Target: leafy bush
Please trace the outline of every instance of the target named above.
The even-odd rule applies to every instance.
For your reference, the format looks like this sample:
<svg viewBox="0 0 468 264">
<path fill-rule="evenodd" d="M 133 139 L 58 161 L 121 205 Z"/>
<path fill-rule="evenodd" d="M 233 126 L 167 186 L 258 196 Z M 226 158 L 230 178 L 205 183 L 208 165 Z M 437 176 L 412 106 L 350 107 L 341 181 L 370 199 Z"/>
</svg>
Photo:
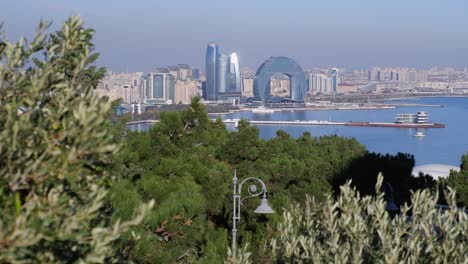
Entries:
<svg viewBox="0 0 468 264">
<path fill-rule="evenodd" d="M 450 206 L 449 210 L 443 211 L 436 209 L 437 195 L 431 195 L 428 190 L 414 192 L 411 198 L 412 206 L 403 206 L 400 214 L 392 217 L 385 209 L 386 205 L 384 194 L 380 192 L 383 178 L 380 174 L 375 189 L 377 197 L 365 196 L 363 197 L 351 187 L 349 182 L 341 187 L 341 194 L 336 201 L 331 196 L 323 203 L 319 203 L 308 197 L 304 206 L 296 205 L 283 213 L 283 222 L 277 226 L 278 238 L 271 243 L 278 263 L 465 263 L 468 258 L 467 244 L 468 240 L 468 215 L 462 210 L 457 209 L 455 201 L 455 193 L 450 190 L 446 196 Z"/>
<path fill-rule="evenodd" d="M 227 260 L 224 261 L 225 264 L 252 264 L 252 262 L 250 258 L 251 254 L 248 250 L 248 244 L 246 244 L 243 248 L 237 249 L 237 250 L 236 254 L 233 253 L 231 249 L 232 248 L 228 248 L 228 256 Z"/>
<path fill-rule="evenodd" d="M 0 129 L 0 263 L 71 263 L 76 262 L 101 263 L 109 260 L 114 254 L 112 244 L 128 227 L 140 223 L 149 206 L 143 206 L 137 218 L 130 217 L 127 222 L 110 225 L 106 219 L 105 201 L 110 178 L 108 167 L 118 147 L 108 129 L 107 118 L 111 104 L 94 97 L 93 90 L 105 70 L 89 66 L 98 56 L 91 52 L 93 30 L 84 28 L 81 20 L 77 17 L 71 17 L 63 25 L 60 31 L 48 35 L 44 33 L 48 23 L 41 23 L 34 39 L 28 43 L 24 38 L 15 44 L 0 38 Z"/>
</svg>

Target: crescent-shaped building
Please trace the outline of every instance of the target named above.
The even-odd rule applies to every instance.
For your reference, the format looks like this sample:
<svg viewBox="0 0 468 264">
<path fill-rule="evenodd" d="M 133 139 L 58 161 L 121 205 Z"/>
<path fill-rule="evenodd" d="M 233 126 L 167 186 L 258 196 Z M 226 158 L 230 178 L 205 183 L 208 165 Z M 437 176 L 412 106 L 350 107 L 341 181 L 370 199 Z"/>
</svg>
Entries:
<svg viewBox="0 0 468 264">
<path fill-rule="evenodd" d="M 307 90 L 307 82 L 303 71 L 299 64 L 290 58 L 286 57 L 272 57 L 267 60 L 258 68 L 254 81 L 253 91 L 255 100 L 264 101 L 264 102 L 270 100 L 271 96 L 270 81 L 271 77 L 275 74 L 284 74 L 290 78 L 290 99 L 297 101 L 304 101 Z"/>
</svg>

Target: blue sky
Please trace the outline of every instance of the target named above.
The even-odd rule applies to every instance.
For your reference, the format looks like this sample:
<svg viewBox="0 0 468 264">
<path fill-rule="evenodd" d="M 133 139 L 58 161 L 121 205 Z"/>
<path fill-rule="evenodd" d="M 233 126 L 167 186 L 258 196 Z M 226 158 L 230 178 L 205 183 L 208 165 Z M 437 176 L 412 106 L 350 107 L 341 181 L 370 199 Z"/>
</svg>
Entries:
<svg viewBox="0 0 468 264">
<path fill-rule="evenodd" d="M 4 24 L 3 30 L 9 39 L 15 40 L 22 35 L 31 37 L 40 18 L 54 21 L 55 28 L 71 14 L 80 14 L 88 26 L 96 29 L 95 42 L 97 50 L 102 54 L 98 64 L 114 71 L 149 71 L 157 67 L 183 63 L 187 63 L 204 70 L 205 45 L 210 41 L 216 41 L 223 52 L 239 52 L 241 66 L 256 69 L 263 61 L 271 56 L 289 56 L 298 61 L 304 68 L 336 66 L 350 68 L 366 68 L 374 65 L 387 66 L 404 66 L 425 68 L 435 66 L 452 66 L 462 68 L 468 66 L 468 0 L 343 0 L 328 1 L 304 0 L 165 0 L 113 0 L 1 0 L 0 19 Z"/>
</svg>

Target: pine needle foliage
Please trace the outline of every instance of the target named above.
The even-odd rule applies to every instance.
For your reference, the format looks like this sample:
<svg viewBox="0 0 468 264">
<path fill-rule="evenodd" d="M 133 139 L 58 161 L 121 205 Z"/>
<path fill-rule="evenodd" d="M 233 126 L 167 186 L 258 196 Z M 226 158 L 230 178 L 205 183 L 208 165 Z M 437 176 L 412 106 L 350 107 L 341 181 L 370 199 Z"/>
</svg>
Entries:
<svg viewBox="0 0 468 264">
<path fill-rule="evenodd" d="M 116 221 L 114 225 L 109 225 L 105 219 L 105 200 L 107 196 L 110 176 L 108 170 L 111 158 L 119 148 L 107 128 L 107 118 L 111 105 L 93 96 L 93 89 L 105 71 L 89 65 L 99 56 L 92 52 L 91 41 L 94 31 L 85 27 L 79 17 L 71 17 L 64 23 L 59 31 L 49 34 L 45 33 L 49 23 L 41 22 L 33 40 L 29 43 L 22 37 L 16 44 L 0 38 L 0 147 L 0 263 L 102 263 L 111 261 L 114 254 L 112 243 L 129 227 L 140 223 L 151 204 L 142 206 L 138 214 L 124 222 Z"/>
<path fill-rule="evenodd" d="M 341 187 L 341 194 L 336 200 L 330 197 L 323 203 L 318 203 L 308 196 L 304 206 L 296 205 L 283 213 L 283 221 L 277 226 L 278 238 L 272 242 L 273 251 L 276 257 L 276 263 L 467 263 L 468 255 L 468 216 L 466 212 L 457 208 L 455 200 L 455 193 L 450 190 L 445 195 L 451 209 L 444 211 L 436 209 L 437 195 L 433 195 L 427 190 L 413 192 L 411 199 L 412 205 L 403 207 L 400 214 L 392 217 L 385 209 L 386 205 L 384 195 L 380 192 L 383 178 L 380 174 L 376 186 L 377 197 L 362 196 L 348 183 Z"/>
<path fill-rule="evenodd" d="M 113 219 L 128 219 L 131 215 L 131 208 L 140 201 L 155 200 L 156 205 L 149 213 L 140 226 L 129 231 L 117 244 L 123 262 L 159 263 L 222 263 L 226 248 L 227 234 L 223 228 L 218 228 L 214 222 L 223 212 L 223 206 L 229 190 L 230 170 L 228 164 L 216 160 L 212 154 L 213 150 L 227 134 L 225 127 L 210 121 L 204 108 L 199 102 L 199 98 L 195 98 L 189 108 L 179 112 L 166 112 L 161 115 L 161 121 L 146 133 L 129 133 L 122 152 L 116 156 L 119 166 L 115 166 L 115 172 L 120 176 L 111 193 L 111 203 L 114 210 Z M 133 234 L 141 238 L 135 242 Z M 127 196 L 131 199 L 121 199 Z"/>
<path fill-rule="evenodd" d="M 461 164 L 461 170 L 458 172 L 452 170 L 449 176 L 445 183 L 456 191 L 457 194 L 456 197 L 458 205 L 461 206 L 468 207 L 468 154 L 462 155 Z"/>
</svg>

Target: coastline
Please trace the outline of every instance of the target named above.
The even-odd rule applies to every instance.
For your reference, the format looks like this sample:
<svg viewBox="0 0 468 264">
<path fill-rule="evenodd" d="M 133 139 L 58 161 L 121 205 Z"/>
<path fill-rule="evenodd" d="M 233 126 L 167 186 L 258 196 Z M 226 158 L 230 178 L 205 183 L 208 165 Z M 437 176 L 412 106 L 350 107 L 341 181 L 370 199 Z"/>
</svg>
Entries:
<svg viewBox="0 0 468 264">
<path fill-rule="evenodd" d="M 392 97 L 381 99 L 376 99 L 372 101 L 375 101 L 382 102 L 389 101 L 393 101 L 412 100 L 426 98 L 468 98 L 468 95 L 414 95 L 416 96 L 398 97 Z"/>
</svg>

